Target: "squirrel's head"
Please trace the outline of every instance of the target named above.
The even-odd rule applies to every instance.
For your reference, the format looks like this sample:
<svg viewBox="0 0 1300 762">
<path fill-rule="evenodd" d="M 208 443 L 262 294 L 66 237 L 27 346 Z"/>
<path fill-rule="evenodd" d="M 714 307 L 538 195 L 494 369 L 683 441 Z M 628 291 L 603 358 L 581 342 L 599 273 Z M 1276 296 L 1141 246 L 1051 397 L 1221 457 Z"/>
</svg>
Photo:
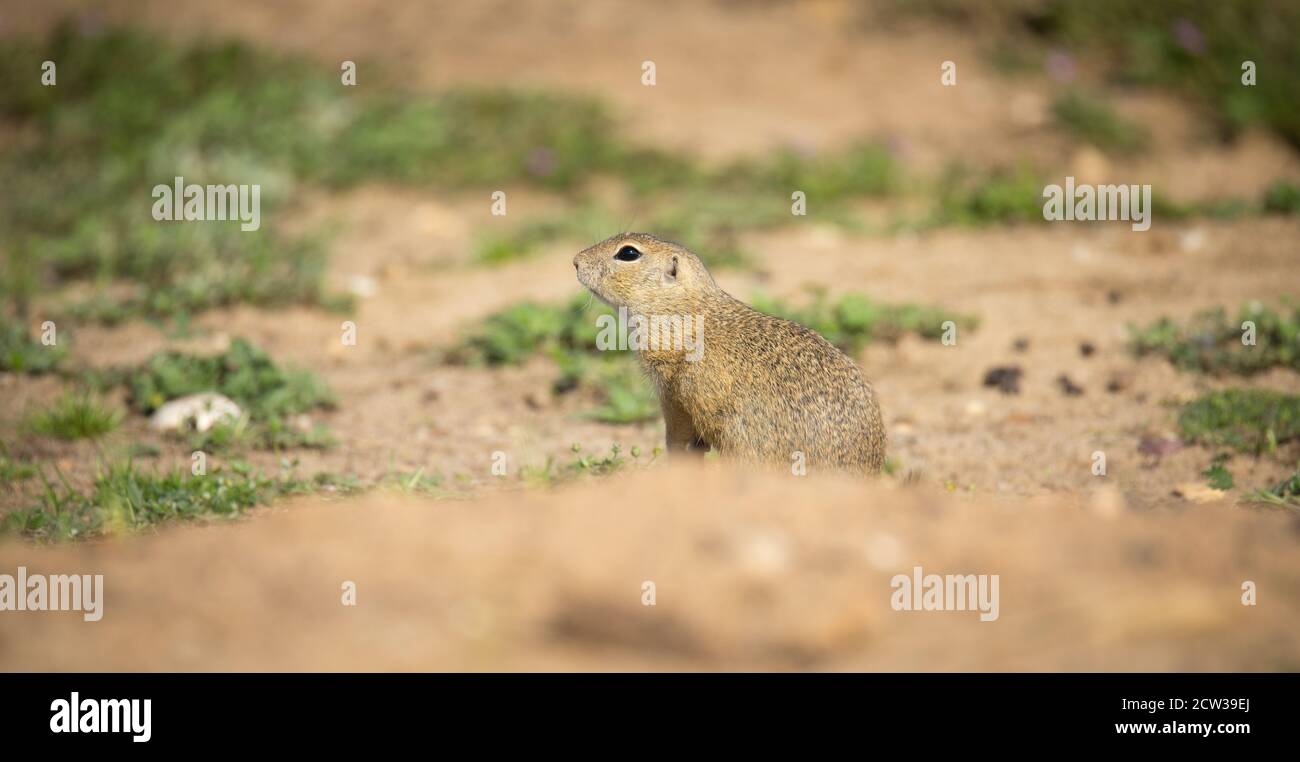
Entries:
<svg viewBox="0 0 1300 762">
<path fill-rule="evenodd" d="M 697 305 L 699 300 L 717 291 L 718 287 L 698 257 L 683 246 L 643 233 L 623 233 L 611 237 L 578 253 L 574 260 L 578 280 L 601 300 L 614 307 L 625 307 L 634 312 L 679 312 Z"/>
</svg>

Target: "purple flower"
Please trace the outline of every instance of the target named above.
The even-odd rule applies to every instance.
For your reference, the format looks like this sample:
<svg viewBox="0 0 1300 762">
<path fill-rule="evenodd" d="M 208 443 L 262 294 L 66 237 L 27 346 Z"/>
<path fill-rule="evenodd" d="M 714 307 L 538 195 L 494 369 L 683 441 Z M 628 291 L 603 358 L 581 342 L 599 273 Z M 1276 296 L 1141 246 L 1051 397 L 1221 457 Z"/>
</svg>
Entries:
<svg viewBox="0 0 1300 762">
<path fill-rule="evenodd" d="M 1069 82 L 1074 79 L 1076 71 L 1074 60 L 1069 54 L 1058 50 L 1049 53 L 1045 61 L 1045 69 L 1048 76 L 1053 80 L 1059 82 Z"/>
<path fill-rule="evenodd" d="M 1192 22 L 1185 18 L 1178 18 L 1172 25 L 1173 36 L 1178 45 L 1186 52 L 1197 57 L 1204 54 L 1206 48 L 1204 37 L 1200 31 Z"/>
</svg>

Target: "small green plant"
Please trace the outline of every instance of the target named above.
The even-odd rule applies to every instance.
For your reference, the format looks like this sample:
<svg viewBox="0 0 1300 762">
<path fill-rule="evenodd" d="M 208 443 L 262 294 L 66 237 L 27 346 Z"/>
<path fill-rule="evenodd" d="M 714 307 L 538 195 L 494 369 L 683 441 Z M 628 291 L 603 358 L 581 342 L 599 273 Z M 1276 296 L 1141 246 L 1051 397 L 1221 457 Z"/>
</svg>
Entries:
<svg viewBox="0 0 1300 762">
<path fill-rule="evenodd" d="M 38 540 L 74 540 L 139 529 L 167 521 L 229 518 L 292 490 L 294 483 L 261 477 L 245 465 L 233 465 L 228 470 L 218 469 L 201 477 L 179 470 L 168 473 L 146 473 L 128 461 L 104 467 L 96 477 L 90 490 L 84 493 L 74 489 L 57 469 L 58 485 L 43 474 L 44 492 L 38 505 L 8 513 L 0 522 L 0 533 L 16 533 Z"/>
<path fill-rule="evenodd" d="M 587 310 L 595 302 L 589 295 L 579 295 L 562 304 L 519 303 L 489 316 L 470 329 L 459 343 L 450 350 L 447 359 L 455 363 L 475 365 L 517 365 L 537 353 L 564 352 L 595 352 L 595 339 L 599 331 L 596 320 L 599 315 L 613 313 L 601 304 Z"/>
<path fill-rule="evenodd" d="M 543 466 L 526 466 L 520 469 L 520 478 L 527 483 L 545 486 L 566 482 L 584 476 L 602 476 L 612 474 L 632 463 L 640 464 L 643 453 L 640 447 L 633 446 L 630 451 L 631 461 L 622 455 L 622 446 L 617 443 L 612 444 L 608 456 L 583 455 L 581 444 L 575 443 L 570 447 L 575 456 L 570 462 L 561 466 L 550 456 Z M 662 448 L 654 447 L 645 465 L 653 464 L 662 453 Z"/>
<path fill-rule="evenodd" d="M 974 173 L 955 165 L 947 169 L 939 184 L 936 206 L 922 227 L 953 225 L 975 227 L 994 224 L 1042 222 L 1042 181 L 1035 173 L 1023 166 L 1013 171 L 1001 170 L 985 173 Z"/>
<path fill-rule="evenodd" d="M 812 329 L 850 355 L 855 355 L 871 341 L 897 342 L 904 334 L 914 334 L 929 340 L 938 340 L 944 335 L 946 322 L 952 321 L 958 330 L 974 330 L 978 325 L 978 319 L 972 316 L 935 307 L 910 304 L 892 305 L 879 303 L 860 293 L 850 293 L 831 300 L 824 289 L 810 289 L 812 299 L 802 307 L 794 308 L 782 301 L 759 294 L 753 300 L 753 307 L 762 312 L 795 321 Z"/>
<path fill-rule="evenodd" d="M 561 370 L 553 389 L 561 394 L 582 388 L 596 397 L 599 403 L 587 416 L 606 423 L 625 424 L 654 421 L 660 412 L 653 390 L 626 350 L 598 351 L 599 316 L 613 317 L 612 309 L 595 303 L 590 297 L 580 295 L 565 303 L 553 304 L 521 303 L 491 315 L 468 330 L 464 337 L 444 355 L 449 362 L 477 365 L 515 365 L 538 354 L 550 357 Z M 973 330 L 979 324 L 975 317 L 931 307 L 879 304 L 860 294 L 849 294 L 831 301 L 823 291 L 814 291 L 810 303 L 798 309 L 760 294 L 753 299 L 755 309 L 805 324 L 852 355 L 871 341 L 895 341 L 909 332 L 933 340 L 941 338 L 950 319 L 959 330 Z"/>
<path fill-rule="evenodd" d="M 0 315 L 0 371 L 17 373 L 40 374 L 54 371 L 63 359 L 67 349 L 61 344 L 47 346 L 33 339 L 23 325 L 7 321 Z"/>
<path fill-rule="evenodd" d="M 1300 466 L 1296 471 L 1267 490 L 1259 490 L 1253 493 L 1247 498 L 1249 502 L 1263 503 L 1300 509 Z"/>
<path fill-rule="evenodd" d="M 617 424 L 629 424 L 649 422 L 659 419 L 660 408 L 649 386 L 639 379 L 635 381 L 624 380 L 628 373 L 621 368 L 615 379 L 605 379 L 599 387 L 604 401 L 588 414 L 591 418 L 604 423 Z"/>
<path fill-rule="evenodd" d="M 852 230 L 861 227 L 850 210 L 851 202 L 890 196 L 902 187 L 898 166 L 886 148 L 873 143 L 862 143 L 834 153 L 814 155 L 785 150 L 765 159 L 737 161 L 716 169 L 699 168 L 687 157 L 656 154 L 651 161 L 625 163 L 616 174 L 634 193 L 637 225 L 683 244 L 698 254 L 709 267 L 743 267 L 750 263 L 740 241 L 741 232 L 770 229 L 797 223 L 800 218 L 791 214 L 791 189 L 798 189 L 816 206 L 819 219 Z M 483 263 L 498 263 L 528 256 L 545 244 L 559 240 L 590 243 L 626 226 L 615 211 L 586 201 L 566 211 L 529 221 L 506 232 L 483 237 L 476 248 L 475 259 Z M 665 172 L 665 167 L 674 168 L 675 174 Z"/>
<path fill-rule="evenodd" d="M 566 303 L 556 304 L 521 303 L 490 316 L 471 329 L 461 341 L 447 353 L 447 359 L 453 362 L 480 365 L 513 365 L 539 354 L 550 357 L 561 370 L 553 388 L 560 394 L 582 389 L 596 397 L 600 405 L 587 415 L 605 423 L 623 424 L 654 420 L 658 415 L 658 407 L 649 384 L 637 368 L 628 351 L 599 351 L 596 342 L 600 329 L 597 321 L 600 316 L 613 316 L 613 311 L 603 305 L 596 305 L 590 297 L 580 295 Z"/>
<path fill-rule="evenodd" d="M 234 339 L 226 350 L 215 355 L 200 356 L 168 350 L 155 355 L 127 379 L 133 405 L 142 413 L 151 413 L 168 400 L 195 393 L 214 391 L 227 396 L 258 418 L 301 413 L 316 408 L 333 406 L 334 398 L 324 382 L 309 372 L 282 369 L 264 352 L 243 339 Z"/>
<path fill-rule="evenodd" d="M 1243 306 L 1231 321 L 1222 308 L 1200 312 L 1183 325 L 1166 317 L 1144 328 L 1129 325 L 1130 347 L 1138 356 L 1152 354 L 1165 357 L 1180 369 L 1217 374 L 1251 375 L 1276 367 L 1285 367 L 1300 371 L 1300 304 L 1293 303 L 1275 311 L 1256 302 Z M 1253 325 L 1253 345 L 1242 342 L 1248 335 L 1247 323 Z"/>
<path fill-rule="evenodd" d="M 32 478 L 37 475 L 37 468 L 31 463 L 14 460 L 6 454 L 0 454 L 0 485 L 7 487 L 18 482 L 22 482 Z M 0 447 L 0 453 L 4 453 L 4 449 Z"/>
<path fill-rule="evenodd" d="M 1052 105 L 1052 112 L 1059 125 L 1079 139 L 1107 152 L 1128 155 L 1141 150 L 1149 143 L 1149 136 L 1143 128 L 1122 118 L 1100 100 L 1076 90 L 1070 90 L 1056 99 Z"/>
<path fill-rule="evenodd" d="M 1281 445 L 1300 439 L 1300 396 L 1260 389 L 1232 389 L 1208 393 L 1184 406 L 1177 420 L 1183 440 L 1215 447 L 1227 447 L 1240 451 L 1258 454 L 1265 451 L 1274 452 Z"/>
<path fill-rule="evenodd" d="M 1300 214 L 1300 185 L 1284 180 L 1278 180 L 1269 186 L 1265 191 L 1262 206 L 1266 212 L 1280 214 Z"/>
<path fill-rule="evenodd" d="M 606 475 L 616 472 L 625 465 L 626 459 L 621 456 L 621 446 L 617 443 L 613 443 L 609 454 L 603 457 L 589 456 L 578 454 L 574 461 L 567 466 L 568 470 L 574 474 Z M 575 453 L 581 452 L 575 444 Z"/>
<path fill-rule="evenodd" d="M 444 494 L 444 479 L 441 474 L 433 473 L 426 473 L 422 467 L 411 473 L 391 471 L 381 480 L 380 485 L 407 494 L 417 494 L 429 496 L 439 496 Z"/>
<path fill-rule="evenodd" d="M 1234 479 L 1226 467 L 1227 455 L 1215 456 L 1210 466 L 1202 474 L 1207 480 L 1207 485 L 1216 490 L 1226 491 L 1234 488 Z"/>
<path fill-rule="evenodd" d="M 1063 56 L 1074 56 L 1100 64 L 1107 79 L 1123 84 L 1151 87 L 1163 86 L 1200 104 L 1221 135 L 1228 138 L 1251 126 L 1268 127 L 1295 146 L 1300 146 L 1300 117 L 1293 105 L 1300 101 L 1300 82 L 1294 77 L 1265 77 L 1267 71 L 1291 71 L 1300 53 L 1300 42 L 1292 32 L 1300 23 L 1300 8 L 1293 3 L 1260 3 L 1253 0 L 1223 0 L 1207 3 L 1190 3 L 1185 0 L 1149 0 L 1137 4 L 1128 0 L 1093 0 L 1087 3 L 1055 2 L 1027 3 L 1013 2 L 980 4 L 978 10 L 962 0 L 933 0 L 906 4 L 907 9 L 941 13 L 944 20 L 982 18 L 988 27 L 1007 31 L 999 46 L 1019 50 L 1052 50 Z M 1255 80 L 1245 81 L 1247 74 L 1258 74 Z"/>
<path fill-rule="evenodd" d="M 123 419 L 122 410 L 106 406 L 101 400 L 87 393 L 67 393 L 46 409 L 35 413 L 29 420 L 29 428 L 35 433 L 64 440 L 97 439 L 116 429 Z"/>
<path fill-rule="evenodd" d="M 132 405 L 139 412 L 149 414 L 169 400 L 197 393 L 216 392 L 230 398 L 244 410 L 246 417 L 238 421 L 220 422 L 207 431 L 197 434 L 193 444 L 204 449 L 217 449 L 246 446 L 280 449 L 295 447 L 328 447 L 334 443 L 327 429 L 319 425 L 301 426 L 297 417 L 310 411 L 334 407 L 334 396 L 322 380 L 311 372 L 281 368 L 264 352 L 242 339 L 235 339 L 225 351 L 212 356 L 199 356 L 173 351 L 156 354 L 125 378 Z"/>
</svg>

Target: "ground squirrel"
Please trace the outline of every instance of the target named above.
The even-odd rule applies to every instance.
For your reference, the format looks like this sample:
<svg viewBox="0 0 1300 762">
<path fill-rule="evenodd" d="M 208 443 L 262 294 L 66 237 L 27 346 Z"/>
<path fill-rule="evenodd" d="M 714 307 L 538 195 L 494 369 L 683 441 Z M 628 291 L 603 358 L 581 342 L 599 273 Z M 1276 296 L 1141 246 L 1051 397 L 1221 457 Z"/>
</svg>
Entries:
<svg viewBox="0 0 1300 762">
<path fill-rule="evenodd" d="M 713 447 L 722 455 L 753 462 L 793 464 L 875 473 L 883 466 L 886 436 L 875 395 L 856 363 L 814 331 L 793 322 L 760 313 L 721 290 L 696 254 L 681 246 L 644 233 L 618 234 L 579 253 L 574 260 L 578 280 L 601 300 L 647 325 L 658 322 L 664 329 L 653 342 L 656 332 L 643 330 L 632 345 L 656 387 L 666 425 L 666 441 L 669 451 L 705 451 Z M 664 340 L 670 326 L 686 328 L 676 342 Z"/>
</svg>

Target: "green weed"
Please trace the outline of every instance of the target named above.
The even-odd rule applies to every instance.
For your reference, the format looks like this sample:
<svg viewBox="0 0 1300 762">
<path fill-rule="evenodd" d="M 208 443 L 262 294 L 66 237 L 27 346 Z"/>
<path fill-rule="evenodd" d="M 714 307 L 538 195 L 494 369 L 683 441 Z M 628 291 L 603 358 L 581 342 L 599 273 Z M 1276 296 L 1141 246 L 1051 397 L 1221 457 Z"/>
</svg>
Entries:
<svg viewBox="0 0 1300 762">
<path fill-rule="evenodd" d="M 238 465 L 201 476 L 194 476 L 179 470 L 168 473 L 145 473 L 128 461 L 103 468 L 87 493 L 76 491 L 58 472 L 59 483 L 55 484 L 43 475 L 44 493 L 37 505 L 9 513 L 0 520 L 0 533 L 17 533 L 36 540 L 75 540 L 140 529 L 168 521 L 230 518 L 289 491 L 290 484 L 258 476 L 247 466 Z"/>
<path fill-rule="evenodd" d="M 1059 125 L 1079 139 L 1107 152 L 1118 154 L 1129 155 L 1141 150 L 1148 145 L 1150 138 L 1145 129 L 1120 117 L 1102 101 L 1093 96 L 1087 95 L 1078 90 L 1070 90 L 1057 98 L 1052 105 L 1052 112 Z"/>
<path fill-rule="evenodd" d="M 1129 325 L 1130 347 L 1138 356 L 1151 355 L 1163 356 L 1180 369 L 1216 374 L 1252 375 L 1278 366 L 1300 371 L 1300 304 L 1290 303 L 1277 311 L 1255 302 L 1243 306 L 1231 321 L 1222 308 L 1199 312 L 1183 325 L 1165 317 L 1144 328 Z M 1254 325 L 1254 345 L 1243 343 L 1248 322 Z"/>
<path fill-rule="evenodd" d="M 1266 451 L 1275 452 L 1280 446 L 1300 439 L 1300 396 L 1259 389 L 1234 389 L 1208 393 L 1184 406 L 1178 418 L 1178 424 L 1182 438 L 1187 441 L 1215 447 L 1228 447 L 1236 450 L 1258 454 Z"/>
<path fill-rule="evenodd" d="M 832 300 L 823 289 L 811 289 L 811 300 L 801 307 L 794 308 L 781 301 L 759 294 L 752 302 L 754 308 L 762 312 L 795 321 L 816 331 L 833 344 L 852 356 L 873 341 L 895 342 L 906 334 L 914 334 L 929 340 L 939 340 L 944 334 L 946 322 L 952 321 L 958 330 L 973 330 L 978 327 L 978 318 L 936 307 L 908 304 L 892 305 L 879 303 L 860 293 L 849 293 Z"/>
<path fill-rule="evenodd" d="M 296 416 L 315 410 L 333 408 L 334 395 L 319 377 L 307 371 L 281 368 L 264 352 L 242 339 L 235 339 L 225 351 L 211 356 L 199 356 L 173 351 L 166 351 L 155 355 L 126 376 L 125 383 L 130 391 L 131 404 L 139 413 L 150 414 L 169 400 L 204 392 L 217 392 L 239 404 L 247 416 L 239 421 L 219 423 L 207 431 L 195 435 L 194 446 L 204 449 L 218 449 L 245 446 L 279 449 L 294 447 L 329 447 L 334 440 L 326 428 L 315 426 L 304 429 L 297 424 Z"/>
<path fill-rule="evenodd" d="M 47 346 L 33 339 L 23 325 L 7 321 L 0 315 L 0 371 L 19 373 L 40 374 L 55 371 L 66 354 L 66 347 L 62 344 Z"/>
<path fill-rule="evenodd" d="M 28 427 L 37 434 L 65 440 L 98 439 L 117 428 L 123 417 L 122 410 L 109 407 L 92 395 L 84 393 L 68 393 L 46 409 L 33 414 L 28 421 Z"/>
</svg>

